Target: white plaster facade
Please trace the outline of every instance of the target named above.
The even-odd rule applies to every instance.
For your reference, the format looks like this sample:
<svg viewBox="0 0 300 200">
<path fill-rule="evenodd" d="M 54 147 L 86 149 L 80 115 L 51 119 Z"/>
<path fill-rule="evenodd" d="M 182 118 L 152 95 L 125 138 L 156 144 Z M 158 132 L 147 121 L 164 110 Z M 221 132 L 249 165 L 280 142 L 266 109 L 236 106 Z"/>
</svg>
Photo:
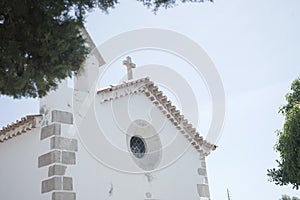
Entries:
<svg viewBox="0 0 300 200">
<path fill-rule="evenodd" d="M 96 49 L 89 56 L 84 65 L 84 70 L 75 78 L 74 89 L 68 88 L 66 82 L 62 82 L 57 90 L 49 93 L 47 97 L 40 100 L 41 115 L 34 119 L 39 119 L 35 127 L 16 137 L 10 137 L 0 143 L 0 155 L 1 159 L 0 172 L 0 189 L 1 199 L 12 200 L 25 199 L 66 200 L 129 199 L 138 200 L 142 199 L 155 200 L 209 199 L 208 182 L 204 157 L 216 147 L 205 141 L 180 113 L 153 84 L 148 78 L 138 80 L 134 80 L 96 92 L 96 82 L 99 71 L 104 62 Z M 146 141 L 146 152 L 144 158 L 137 158 L 131 153 L 129 141 L 133 135 L 138 135 Z M 8 128 L 3 128 L 0 135 L 8 134 Z M 9 128 L 10 133 L 16 131 L 18 126 L 16 123 L 15 128 Z M 91 48 L 94 43 L 90 43 Z"/>
<path fill-rule="evenodd" d="M 0 169 L 0 199 L 20 200 L 23 199 L 36 199 L 47 200 L 51 199 L 50 194 L 46 195 L 41 195 L 41 183 L 42 177 L 47 177 L 47 172 L 42 169 L 38 169 L 37 164 L 38 157 L 42 154 L 49 151 L 48 145 L 46 141 L 40 142 L 40 128 L 38 127 L 27 132 L 12 138 L 0 144 L 0 156 L 1 160 Z"/>
</svg>

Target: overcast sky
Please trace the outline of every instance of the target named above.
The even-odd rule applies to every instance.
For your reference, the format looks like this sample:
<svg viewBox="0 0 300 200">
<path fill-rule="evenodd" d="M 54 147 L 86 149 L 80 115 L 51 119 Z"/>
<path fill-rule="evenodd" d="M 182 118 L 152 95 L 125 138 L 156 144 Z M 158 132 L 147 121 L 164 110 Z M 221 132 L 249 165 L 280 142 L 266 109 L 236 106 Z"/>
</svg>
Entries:
<svg viewBox="0 0 300 200">
<path fill-rule="evenodd" d="M 169 10 L 160 10 L 156 16 L 138 2 L 126 0 L 121 0 L 121 2 L 108 16 L 96 10 L 87 17 L 87 29 L 94 41 L 98 45 L 115 35 L 131 30 L 147 27 L 169 29 L 185 35 L 195 41 L 206 51 L 213 61 L 222 79 L 225 90 L 226 100 L 226 118 L 221 138 L 218 143 L 219 148 L 207 158 L 208 173 L 212 200 L 221 200 L 226 199 L 226 191 L 228 187 L 233 200 L 241 199 L 246 200 L 260 199 L 265 200 L 272 200 L 279 199 L 283 193 L 300 197 L 300 191 L 293 190 L 289 187 L 281 187 L 269 182 L 266 175 L 267 169 L 275 166 L 275 159 L 279 157 L 273 149 L 276 139 L 275 130 L 282 128 L 283 118 L 277 113 L 279 107 L 285 103 L 284 95 L 289 89 L 291 83 L 295 78 L 300 76 L 300 42 L 299 38 L 300 32 L 300 2 L 296 0 L 281 1 L 277 0 L 260 1 L 256 0 L 217 0 L 213 3 L 191 4 L 183 4 Z M 38 112 L 38 100 L 15 100 L 5 97 L 0 97 L 0 126 L 3 126 L 27 114 L 34 114 Z"/>
</svg>

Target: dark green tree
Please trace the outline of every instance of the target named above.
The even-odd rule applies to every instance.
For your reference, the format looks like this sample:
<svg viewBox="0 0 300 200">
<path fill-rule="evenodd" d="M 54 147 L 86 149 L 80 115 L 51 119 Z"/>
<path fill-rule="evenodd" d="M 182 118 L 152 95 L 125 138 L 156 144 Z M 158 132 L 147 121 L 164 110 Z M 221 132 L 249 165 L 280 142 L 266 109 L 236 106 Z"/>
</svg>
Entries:
<svg viewBox="0 0 300 200">
<path fill-rule="evenodd" d="M 299 78 L 292 82 L 291 88 L 291 92 L 287 93 L 286 98 L 287 104 L 281 107 L 279 111 L 281 113 L 285 116 L 285 120 L 284 125 L 282 130 L 277 131 L 278 140 L 275 146 L 275 150 L 279 152 L 280 156 L 280 160 L 276 160 L 279 168 L 268 169 L 268 175 L 271 181 L 275 182 L 275 184 L 282 185 L 292 184 L 294 189 L 299 189 L 300 183 L 300 78 Z"/>
<path fill-rule="evenodd" d="M 56 88 L 57 83 L 78 70 L 85 59 L 89 51 L 86 46 L 80 31 L 84 26 L 84 20 L 88 11 L 97 7 L 106 12 L 117 4 L 118 0 L 0 0 L 0 7 L 0 95 L 7 95 L 15 98 L 28 97 L 40 97 L 45 96 L 48 91 Z M 176 5 L 176 0 L 138 0 L 155 12 L 162 7 L 167 8 Z M 181 0 L 181 2 L 201 2 L 204 0 Z"/>
<path fill-rule="evenodd" d="M 291 197 L 287 195 L 282 195 L 282 198 L 278 200 L 300 200 L 299 198 L 295 197 Z"/>
</svg>

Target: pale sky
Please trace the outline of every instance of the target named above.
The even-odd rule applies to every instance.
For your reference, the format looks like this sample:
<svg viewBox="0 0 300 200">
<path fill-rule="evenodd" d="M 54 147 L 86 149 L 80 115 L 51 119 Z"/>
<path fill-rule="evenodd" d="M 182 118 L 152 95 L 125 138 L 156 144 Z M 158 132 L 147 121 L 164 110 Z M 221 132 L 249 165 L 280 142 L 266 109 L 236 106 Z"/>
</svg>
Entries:
<svg viewBox="0 0 300 200">
<path fill-rule="evenodd" d="M 280 198 L 282 194 L 300 197 L 300 191 L 292 190 L 290 186 L 281 187 L 269 182 L 266 174 L 268 168 L 275 167 L 275 160 L 279 157 L 273 149 L 276 139 L 275 130 L 282 128 L 283 118 L 278 112 L 278 108 L 285 103 L 284 95 L 289 89 L 291 83 L 295 78 L 300 76 L 300 15 L 299 10 L 300 4 L 298 0 L 281 1 L 277 0 L 260 1 L 256 0 L 217 0 L 213 3 L 191 4 L 182 4 L 174 8 L 166 10 L 161 9 L 156 16 L 136 1 L 122 0 L 120 4 L 107 15 L 96 10 L 88 16 L 86 26 L 88 31 L 97 45 L 120 33 L 141 28 L 159 28 L 172 30 L 187 36 L 200 45 L 207 53 L 213 61 L 222 79 L 225 90 L 226 100 L 226 117 L 221 138 L 218 143 L 219 148 L 207 158 L 208 175 L 212 200 L 225 200 L 227 187 L 233 200 L 241 199 L 246 200 L 260 199 L 265 200 L 275 200 Z M 16 120 L 25 115 L 38 113 L 38 100 L 15 100 L 5 97 L 0 97 L 0 127 Z"/>
</svg>

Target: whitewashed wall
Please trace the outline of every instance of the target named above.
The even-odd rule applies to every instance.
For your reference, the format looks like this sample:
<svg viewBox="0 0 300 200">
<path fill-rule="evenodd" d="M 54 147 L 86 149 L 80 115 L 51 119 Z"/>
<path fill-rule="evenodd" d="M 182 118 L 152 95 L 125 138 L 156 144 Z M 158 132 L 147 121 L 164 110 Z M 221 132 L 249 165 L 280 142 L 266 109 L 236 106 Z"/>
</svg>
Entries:
<svg viewBox="0 0 300 200">
<path fill-rule="evenodd" d="M 77 166 L 69 169 L 73 175 L 76 194 L 78 200 L 85 199 L 95 200 L 102 199 L 130 199 L 134 200 L 147 199 L 147 193 L 152 194 L 150 199 L 179 200 L 186 199 L 195 200 L 200 198 L 197 192 L 197 183 L 200 183 L 200 178 L 197 172 L 197 168 L 200 164 L 197 155 L 193 154 L 194 149 L 190 149 L 185 156 L 181 157 L 177 162 L 170 166 L 159 171 L 149 174 L 154 179 L 149 182 L 147 176 L 144 174 L 129 174 L 111 169 L 103 165 L 97 161 L 79 144 L 78 162 Z M 124 158 L 115 158 L 122 162 Z"/>
<path fill-rule="evenodd" d="M 87 199 L 91 200 L 104 199 L 130 199 L 134 200 L 147 199 L 152 199 L 177 200 L 187 199 L 194 200 L 199 199 L 199 195 L 197 191 L 197 184 L 202 182 L 197 170 L 201 164 L 199 154 L 168 120 L 164 121 L 165 117 L 160 113 L 144 95 L 134 95 L 129 98 L 128 96 L 114 100 L 113 105 L 109 102 L 103 103 L 96 102 L 95 106 L 91 110 L 97 114 L 97 121 L 91 120 L 87 113 L 85 129 L 81 129 L 81 132 L 77 133 L 78 141 L 77 165 L 73 166 L 67 170 L 73 175 L 74 189 L 78 199 Z M 130 120 L 141 119 L 154 123 L 154 128 L 161 128 L 161 120 L 163 120 L 163 124 L 161 132 L 159 133 L 163 147 L 169 147 L 169 149 L 163 149 L 162 154 L 161 161 L 158 167 L 159 169 L 152 172 L 145 172 L 137 166 L 132 157 L 128 152 L 126 137 L 122 129 L 130 125 L 116 123 L 116 116 L 120 119 L 126 119 L 122 112 L 112 112 L 112 107 L 123 109 L 126 103 L 129 102 Z M 110 150 L 104 148 L 103 140 L 120 149 L 120 156 L 116 153 L 111 154 Z M 101 157 L 101 153 L 111 156 L 112 165 L 107 167 L 106 156 Z M 95 152 L 89 146 L 98 146 L 99 151 Z M 131 172 L 120 171 L 124 169 L 128 171 L 127 167 L 132 168 Z M 101 131 L 97 128 L 94 123 L 98 123 L 100 127 Z M 191 146 L 185 152 L 183 151 L 187 146 Z M 149 117 L 148 109 L 152 110 Z M 87 135 L 93 139 L 86 139 Z M 159 119 L 156 123 L 154 119 Z M 131 173 L 135 171 L 139 173 Z"/>
<path fill-rule="evenodd" d="M 47 170 L 45 169 L 38 168 L 38 156 L 48 151 L 49 149 L 49 144 L 46 144 L 47 142 L 40 141 L 40 128 L 36 128 L 34 129 L 14 138 L 8 140 L 3 143 L 0 143 L 0 180 L 0 199 L 7 200 L 22 200 L 27 199 L 38 200 L 49 200 L 50 198 L 49 194 L 41 195 L 41 181 L 43 177 L 47 177 Z"/>
</svg>

